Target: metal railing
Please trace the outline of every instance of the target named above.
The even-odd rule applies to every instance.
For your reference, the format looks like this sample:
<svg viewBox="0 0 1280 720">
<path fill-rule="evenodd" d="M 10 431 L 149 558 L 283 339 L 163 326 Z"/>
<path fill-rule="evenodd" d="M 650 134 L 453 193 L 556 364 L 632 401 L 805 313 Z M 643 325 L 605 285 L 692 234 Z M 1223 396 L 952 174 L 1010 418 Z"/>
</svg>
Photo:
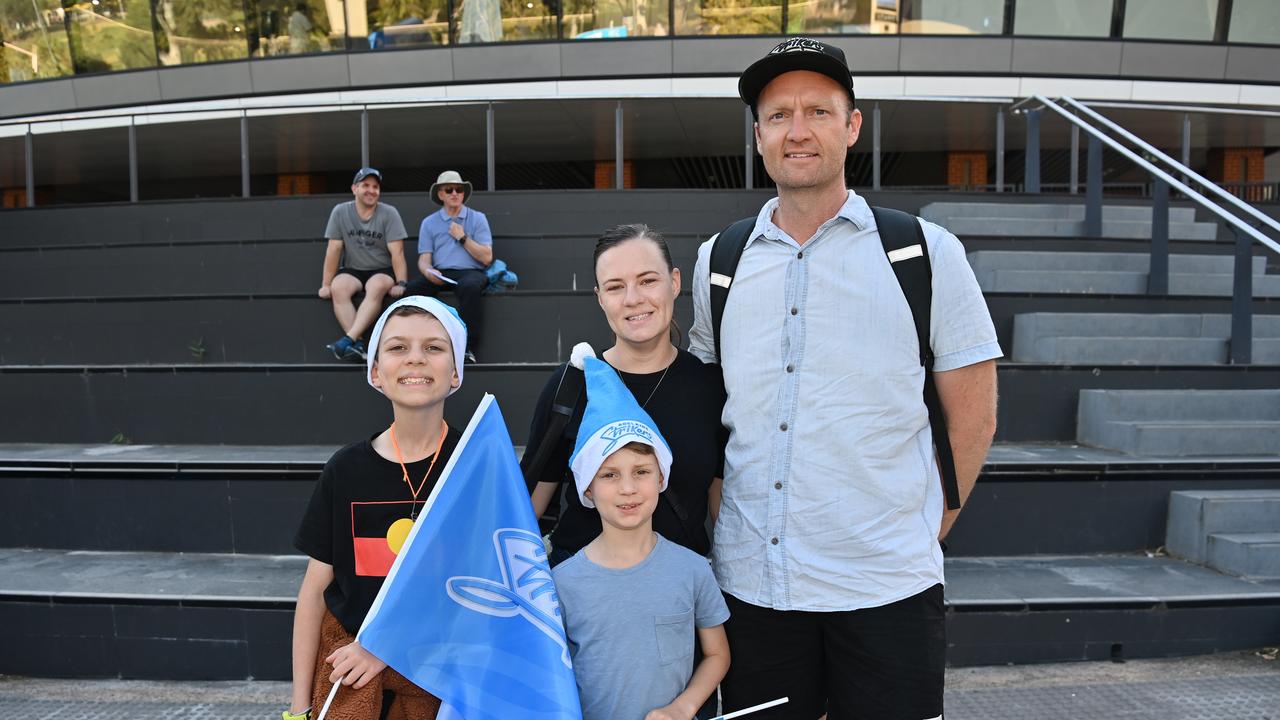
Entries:
<svg viewBox="0 0 1280 720">
<path fill-rule="evenodd" d="M 1252 357 L 1252 259 L 1254 241 L 1280 255 L 1280 244 L 1232 212 L 1103 132 L 1099 124 L 1135 144 L 1185 178 L 1224 200 L 1239 211 L 1280 233 L 1280 222 L 1266 215 L 1226 190 L 1070 97 L 1059 98 L 1062 103 L 1095 121 L 1089 122 L 1045 96 L 1036 95 L 1015 104 L 1014 109 L 1034 100 L 1040 107 L 1021 110 L 1027 117 L 1028 147 L 1027 161 L 1028 192 L 1040 192 L 1038 154 L 1030 150 L 1039 147 L 1039 113 L 1044 110 L 1052 111 L 1088 135 L 1084 234 L 1088 237 L 1101 237 L 1102 230 L 1102 144 L 1106 145 L 1149 173 L 1153 182 L 1152 240 L 1147 293 L 1167 296 L 1169 275 L 1169 189 L 1173 188 L 1227 224 L 1235 235 L 1231 330 L 1227 360 L 1232 364 L 1250 364 Z"/>
</svg>

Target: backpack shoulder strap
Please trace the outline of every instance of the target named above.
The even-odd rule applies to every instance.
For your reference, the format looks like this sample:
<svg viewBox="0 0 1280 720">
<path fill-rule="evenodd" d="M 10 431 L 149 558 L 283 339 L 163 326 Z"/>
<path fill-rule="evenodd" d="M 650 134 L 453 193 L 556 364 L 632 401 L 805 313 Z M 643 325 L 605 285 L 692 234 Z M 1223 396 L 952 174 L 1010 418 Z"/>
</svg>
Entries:
<svg viewBox="0 0 1280 720">
<path fill-rule="evenodd" d="M 934 358 L 930 343 L 932 276 L 927 244 L 918 218 L 911 214 L 890 208 L 872 207 L 883 248 L 911 310 L 920 349 L 920 361 L 925 370 L 924 397 L 939 462 L 947 508 L 956 510 L 961 506 L 952 449 L 948 434 L 945 416 L 936 388 L 933 371 Z"/>
<path fill-rule="evenodd" d="M 751 216 L 735 222 L 724 229 L 715 237 L 710 257 L 709 271 L 710 296 L 715 358 L 720 361 L 720 328 L 731 284 L 746 244 L 756 221 L 756 216 Z"/>
<path fill-rule="evenodd" d="M 566 428 L 585 392 L 585 375 L 583 370 L 567 363 L 549 409 L 547 427 L 539 445 L 530 457 L 527 451 L 525 457 L 530 459 L 527 464 L 521 463 L 527 488 L 531 491 L 542 478 L 551 455 L 556 446 L 563 441 Z"/>
</svg>

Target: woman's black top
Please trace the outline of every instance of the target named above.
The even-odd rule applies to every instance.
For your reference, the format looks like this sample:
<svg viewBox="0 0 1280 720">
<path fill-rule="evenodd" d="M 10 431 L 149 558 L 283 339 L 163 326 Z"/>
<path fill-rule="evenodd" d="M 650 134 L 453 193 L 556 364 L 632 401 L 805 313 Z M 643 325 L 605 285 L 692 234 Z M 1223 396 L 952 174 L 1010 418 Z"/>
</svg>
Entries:
<svg viewBox="0 0 1280 720">
<path fill-rule="evenodd" d="M 679 350 L 664 379 L 662 371 L 647 374 L 617 373 L 636 399 L 650 415 L 671 448 L 673 461 L 668 482 L 669 491 L 662 494 L 653 518 L 654 529 L 664 537 L 703 555 L 709 554 L 710 542 L 705 528 L 708 489 L 713 478 L 723 475 L 723 455 L 728 433 L 720 421 L 726 395 L 719 365 L 705 364 L 687 351 Z M 538 482 L 569 483 L 562 512 L 551 538 L 554 547 L 575 553 L 601 533 L 602 523 L 596 510 L 582 506 L 568 466 L 585 406 L 585 393 L 552 453 Z M 551 405 L 566 366 L 562 365 L 552 374 L 541 393 L 534 414 L 526 452 L 535 452 L 547 430 Z M 671 503 L 672 495 L 687 514 L 683 523 Z"/>
</svg>

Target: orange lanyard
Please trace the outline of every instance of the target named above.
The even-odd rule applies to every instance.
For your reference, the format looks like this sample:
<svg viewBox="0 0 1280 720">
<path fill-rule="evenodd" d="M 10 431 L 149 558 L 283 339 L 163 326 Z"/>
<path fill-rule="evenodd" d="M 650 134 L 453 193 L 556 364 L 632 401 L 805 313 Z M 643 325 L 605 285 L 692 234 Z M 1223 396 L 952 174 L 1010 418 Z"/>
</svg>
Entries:
<svg viewBox="0 0 1280 720">
<path fill-rule="evenodd" d="M 442 422 L 442 430 L 436 450 L 426 473 L 416 489 L 412 483 L 394 432 L 394 421 L 390 427 L 389 431 L 392 443 L 402 470 L 404 479 L 411 492 L 413 502 L 410 519 L 416 518 L 418 496 L 430 475 L 439 457 L 448 429 L 447 422 Z"/>
</svg>

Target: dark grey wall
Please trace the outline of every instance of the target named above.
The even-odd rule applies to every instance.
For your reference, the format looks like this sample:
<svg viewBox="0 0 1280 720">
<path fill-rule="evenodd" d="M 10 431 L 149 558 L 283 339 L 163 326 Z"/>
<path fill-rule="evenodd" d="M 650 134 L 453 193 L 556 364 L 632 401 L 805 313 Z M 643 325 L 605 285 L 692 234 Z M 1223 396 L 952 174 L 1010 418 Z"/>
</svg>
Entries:
<svg viewBox="0 0 1280 720">
<path fill-rule="evenodd" d="M 190 100 L 304 92 L 471 83 L 608 78 L 690 77 L 737 74 L 776 42 L 776 37 L 652 38 L 612 42 L 517 43 L 505 45 L 444 47 L 268 59 L 142 70 L 0 86 L 0 117 L 21 117 L 46 113 Z M 844 49 L 855 75 L 1005 75 L 1220 81 L 1276 84 L 1280 79 L 1273 70 L 1280 65 L 1280 48 L 1161 42 L 990 37 L 865 36 L 827 38 Z"/>
</svg>

